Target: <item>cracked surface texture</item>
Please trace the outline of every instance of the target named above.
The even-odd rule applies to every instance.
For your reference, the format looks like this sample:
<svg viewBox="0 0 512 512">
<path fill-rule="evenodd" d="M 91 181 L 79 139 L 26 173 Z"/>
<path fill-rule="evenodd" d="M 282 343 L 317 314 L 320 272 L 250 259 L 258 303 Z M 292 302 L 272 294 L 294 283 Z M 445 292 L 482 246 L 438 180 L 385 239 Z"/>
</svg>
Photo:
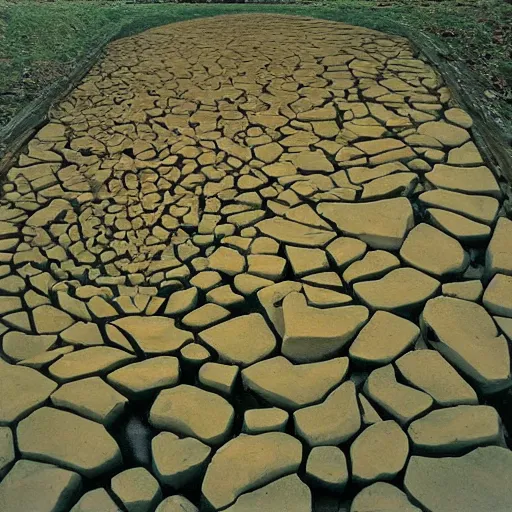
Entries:
<svg viewBox="0 0 512 512">
<path fill-rule="evenodd" d="M 1 512 L 196 511 L 272 511 L 384 510 L 455 511 L 453 503 L 464 503 L 463 512 L 512 510 L 512 454 L 507 446 L 506 421 L 491 405 L 512 386 L 509 349 L 512 336 L 512 222 L 504 215 L 501 182 L 486 165 L 472 139 L 471 118 L 454 104 L 439 75 L 413 52 L 407 39 L 319 19 L 270 15 L 242 15 L 200 19 L 161 27 L 109 44 L 106 54 L 69 96 L 51 111 L 51 121 L 37 132 L 7 174 L 0 198 L 0 508 Z"/>
</svg>

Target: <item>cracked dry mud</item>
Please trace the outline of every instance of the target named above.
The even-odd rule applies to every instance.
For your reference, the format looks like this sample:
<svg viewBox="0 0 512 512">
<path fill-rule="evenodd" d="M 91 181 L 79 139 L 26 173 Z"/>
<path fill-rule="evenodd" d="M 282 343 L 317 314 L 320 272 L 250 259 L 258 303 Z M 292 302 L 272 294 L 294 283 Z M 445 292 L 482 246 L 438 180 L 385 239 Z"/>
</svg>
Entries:
<svg viewBox="0 0 512 512">
<path fill-rule="evenodd" d="M 502 211 L 503 192 L 472 140 L 470 117 L 455 105 L 437 73 L 414 54 L 405 39 L 339 23 L 287 16 L 248 15 L 211 18 L 168 25 L 110 44 L 106 56 L 52 113 L 51 122 L 39 130 L 6 178 L 0 202 L 0 508 L 1 512 L 226 511 L 304 512 L 329 510 L 362 511 L 503 512 L 512 510 L 512 461 L 502 417 L 490 403 L 511 385 L 509 346 L 512 336 L 512 223 Z"/>
</svg>

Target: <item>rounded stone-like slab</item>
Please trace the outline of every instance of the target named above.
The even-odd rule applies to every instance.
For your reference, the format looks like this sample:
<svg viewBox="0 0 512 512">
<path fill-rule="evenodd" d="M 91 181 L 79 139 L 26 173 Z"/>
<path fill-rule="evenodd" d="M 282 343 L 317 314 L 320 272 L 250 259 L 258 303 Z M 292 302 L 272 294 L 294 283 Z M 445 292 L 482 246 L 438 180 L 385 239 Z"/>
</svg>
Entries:
<svg viewBox="0 0 512 512">
<path fill-rule="evenodd" d="M 377 278 L 381 277 L 390 271 L 400 266 L 400 260 L 394 255 L 386 251 L 377 250 L 368 252 L 360 261 L 355 261 L 347 268 L 343 274 L 344 281 L 349 284 L 364 280 Z"/>
<path fill-rule="evenodd" d="M 418 130 L 419 135 L 425 135 L 433 138 L 441 142 L 444 146 L 453 147 L 459 147 L 470 139 L 470 134 L 464 128 L 442 121 L 433 121 L 431 122 L 423 123 Z"/>
<path fill-rule="evenodd" d="M 361 199 L 366 201 L 382 199 L 399 196 L 410 196 L 411 193 L 415 188 L 418 182 L 419 178 L 417 174 L 413 172 L 404 172 L 400 173 L 394 173 L 390 175 L 381 177 L 364 184 Z"/>
<path fill-rule="evenodd" d="M 229 276 L 233 276 L 242 272 L 243 272 L 246 264 L 245 258 L 237 251 L 228 247 L 219 247 L 208 257 L 209 265 L 209 269 L 218 271 Z"/>
<path fill-rule="evenodd" d="M 4 353 L 9 357 L 15 361 L 19 361 L 31 358 L 53 347 L 57 340 L 57 336 L 53 335 L 32 335 L 17 331 L 10 331 L 3 336 L 2 343 L 2 348 Z"/>
<path fill-rule="evenodd" d="M 230 316 L 230 312 L 226 309 L 216 304 L 208 303 L 190 312 L 182 319 L 183 325 L 193 330 L 199 330 L 207 328 L 225 320 Z M 192 334 L 188 333 L 191 336 L 189 341 L 193 340 Z"/>
<path fill-rule="evenodd" d="M 401 424 L 405 424 L 417 417 L 426 411 L 432 406 L 433 402 L 432 398 L 423 392 L 397 382 L 396 378 L 395 371 L 392 365 L 387 365 L 372 372 L 367 379 L 364 386 L 364 392 L 367 397 L 384 409 Z"/>
<path fill-rule="evenodd" d="M 429 208 L 425 211 L 430 215 L 429 223 L 442 230 L 463 244 L 472 246 L 481 244 L 487 241 L 491 235 L 491 228 L 487 225 L 472 220 L 462 215 L 452 212 L 436 208 Z"/>
<path fill-rule="evenodd" d="M 408 429 L 408 434 L 411 440 L 413 453 L 423 454 L 454 455 L 470 449 L 491 444 L 506 446 L 500 418 L 497 412 L 493 407 L 482 405 L 460 405 L 458 406 L 432 411 L 425 416 L 412 422 Z"/>
<path fill-rule="evenodd" d="M 70 327 L 74 322 L 73 318 L 68 313 L 49 305 L 41 305 L 33 310 L 32 315 L 37 334 L 51 334 L 58 333 Z"/>
<path fill-rule="evenodd" d="M 355 439 L 350 448 L 350 455 L 353 480 L 361 484 L 366 484 L 381 480 L 391 480 L 402 470 L 406 463 L 409 450 L 409 443 L 406 435 L 395 421 L 390 420 L 378 422 L 368 427 Z"/>
<path fill-rule="evenodd" d="M 285 410 L 273 407 L 271 408 L 267 408 L 246 410 L 244 414 L 244 418 L 242 427 L 242 431 L 248 434 L 256 434 L 273 431 L 279 431 L 284 432 L 290 415 Z"/>
<path fill-rule="evenodd" d="M 69 509 L 69 508 L 79 495 L 82 483 L 81 476 L 74 472 L 60 468 L 54 465 L 27 460 L 19 460 L 0 483 L 0 511 L 7 512 L 35 511 L 40 512 L 61 512 Z"/>
<path fill-rule="evenodd" d="M 421 512 L 421 510 L 412 504 L 405 493 L 396 487 L 386 482 L 376 482 L 360 491 L 355 497 L 351 505 L 350 512 L 374 512 L 382 510 L 384 512 Z"/>
<path fill-rule="evenodd" d="M 198 273 L 190 279 L 190 284 L 197 289 L 201 290 L 205 293 L 214 288 L 222 283 L 222 278 L 220 274 L 216 271 L 209 270 L 205 270 Z M 188 297 L 189 299 L 192 297 Z"/>
<path fill-rule="evenodd" d="M 262 315 L 257 312 L 237 317 L 200 332 L 199 339 L 218 353 L 221 362 L 246 366 L 250 365 L 268 356 L 276 348 L 276 339 Z"/>
<path fill-rule="evenodd" d="M 264 278 L 252 275 L 252 274 L 245 273 L 243 274 L 239 274 L 235 277 L 233 282 L 235 287 L 242 295 L 247 297 L 260 290 L 266 287 L 272 286 L 275 283 L 269 279 Z"/>
<path fill-rule="evenodd" d="M 130 398 L 140 398 L 148 394 L 160 389 L 174 386 L 178 383 L 180 375 L 179 361 L 176 357 L 166 356 L 159 356 L 143 361 L 130 364 L 112 372 L 107 377 L 108 382 L 122 393 Z"/>
<path fill-rule="evenodd" d="M 207 502 L 217 511 L 230 505 L 241 495 L 263 486 L 281 477 L 294 472 L 298 469 L 302 459 L 302 445 L 298 440 L 287 434 L 278 432 L 272 432 L 252 436 L 241 435 L 231 440 L 216 453 L 208 467 L 202 486 L 202 493 Z"/>
<path fill-rule="evenodd" d="M 361 425 L 361 418 L 354 383 L 349 381 L 332 391 L 322 403 L 303 408 L 294 412 L 294 426 L 296 435 L 305 441 L 309 446 L 332 445 L 337 445 L 347 441 L 356 434 Z"/>
<path fill-rule="evenodd" d="M 230 285 L 225 285 L 209 291 L 206 295 L 206 300 L 226 308 L 232 308 L 243 305 L 245 300 L 243 295 L 238 294 L 233 291 Z"/>
<path fill-rule="evenodd" d="M 30 319 L 27 313 L 23 311 L 7 314 L 2 316 L 2 332 L 9 328 L 20 329 L 27 332 L 31 331 Z"/>
<path fill-rule="evenodd" d="M 251 243 L 249 252 L 252 254 L 277 254 L 279 250 L 280 244 L 275 240 L 271 238 L 267 237 L 258 237 Z M 308 205 L 303 205 L 311 209 L 314 215 L 314 212 Z"/>
<path fill-rule="evenodd" d="M 500 335 L 492 318 L 482 306 L 469 301 L 446 297 L 437 297 L 426 304 L 420 319 L 421 326 L 426 338 L 430 341 L 432 346 L 437 350 L 456 368 L 470 379 L 471 383 L 476 385 L 479 390 L 484 393 L 492 393 L 510 386 L 511 381 L 510 362 L 510 356 L 506 339 Z"/>
<path fill-rule="evenodd" d="M 299 293 L 290 293 L 283 301 L 284 332 L 282 350 L 283 355 L 295 362 L 309 362 L 321 360 L 333 355 L 349 342 L 357 333 L 366 322 L 368 318 L 368 309 L 362 306 L 345 306 L 321 309 L 308 306 L 305 297 Z"/>
<path fill-rule="evenodd" d="M 259 489 L 242 495 L 238 499 L 232 506 L 225 509 L 225 512 L 250 512 L 258 510 L 268 512 L 282 512 L 286 511 L 301 512 L 312 512 L 312 498 L 311 493 L 307 485 L 302 482 L 298 476 L 294 474 L 279 479 Z"/>
<path fill-rule="evenodd" d="M 393 311 L 399 312 L 403 310 L 416 309 L 420 307 L 430 298 L 436 294 L 440 287 L 440 282 L 433 278 L 415 269 L 409 268 L 400 268 L 392 271 L 379 280 L 359 282 L 354 285 L 354 292 L 358 298 L 371 308 L 376 310 Z"/>
<path fill-rule="evenodd" d="M 437 277 L 452 274 L 462 273 L 467 267 L 469 263 L 469 257 L 462 247 L 459 242 L 436 228 L 424 223 L 419 224 L 409 232 L 400 251 L 400 255 L 404 262 L 422 271 Z M 438 249 L 442 247 L 442 251 Z"/>
<path fill-rule="evenodd" d="M 442 294 L 448 297 L 458 298 L 475 302 L 479 301 L 483 293 L 483 287 L 480 279 L 460 282 L 446 283 L 442 285 Z"/>
<path fill-rule="evenodd" d="M 337 493 L 343 492 L 349 480 L 349 473 L 346 458 L 342 450 L 335 446 L 319 446 L 313 448 L 308 457 L 306 467 L 306 476 L 312 485 Z"/>
<path fill-rule="evenodd" d="M 310 306 L 322 309 L 336 307 L 348 304 L 352 302 L 352 296 L 320 287 L 304 284 L 303 289 L 305 295 Z"/>
<path fill-rule="evenodd" d="M 316 150 L 314 151 L 303 151 L 297 154 L 293 160 L 294 163 L 299 171 L 303 174 L 310 174 L 319 172 L 326 173 L 330 173 L 334 171 L 334 168 L 332 164 L 326 157 L 324 152 L 320 150 Z"/>
<path fill-rule="evenodd" d="M 284 357 L 278 355 L 277 357 L 262 361 L 242 371 L 243 385 L 273 405 L 289 410 L 293 410 L 310 405 L 323 399 L 329 391 L 342 382 L 348 370 L 348 358 L 337 358 L 327 361 L 294 365 Z"/>
<path fill-rule="evenodd" d="M 343 284 L 339 275 L 335 272 L 328 271 L 326 272 L 321 272 L 312 274 L 308 276 L 303 277 L 301 281 L 306 284 L 311 285 L 310 287 L 316 287 L 325 288 L 329 290 L 343 290 Z"/>
<path fill-rule="evenodd" d="M 397 139 L 389 137 L 391 138 L 384 138 L 360 142 L 356 142 L 355 146 L 366 154 L 373 155 L 379 154 L 388 151 L 394 150 L 405 147 L 405 144 L 401 141 Z M 385 90 L 381 91 L 385 93 Z"/>
<path fill-rule="evenodd" d="M 0 240 L 17 237 L 18 233 L 18 228 L 13 224 L 9 222 L 3 221 L 5 220 L 0 220 Z"/>
<path fill-rule="evenodd" d="M 194 437 L 209 445 L 218 445 L 223 443 L 230 434 L 234 419 L 234 409 L 227 401 L 218 395 L 186 384 L 182 384 L 174 388 L 161 391 L 150 410 L 149 419 L 152 426 L 164 430 L 168 430 L 177 434 Z"/>
<path fill-rule="evenodd" d="M 102 425 L 68 412 L 46 407 L 42 407 L 20 422 L 17 428 L 17 436 L 19 449 L 22 456 L 56 464 L 78 472 L 89 478 L 93 478 L 109 472 L 122 464 L 122 457 L 118 445 Z"/>
<path fill-rule="evenodd" d="M 180 439 L 175 435 L 169 432 L 162 432 L 153 438 L 151 443 L 152 453 L 152 465 L 154 473 L 162 485 L 167 485 L 174 489 L 178 489 L 200 477 L 204 472 L 211 450 L 211 448 L 195 438 L 186 438 Z"/>
<path fill-rule="evenodd" d="M 73 347 L 68 346 L 65 346 L 55 349 L 40 353 L 40 354 L 29 359 L 24 360 L 19 362 L 18 364 L 40 370 L 47 367 L 62 356 L 69 353 L 73 352 Z"/>
<path fill-rule="evenodd" d="M 277 281 L 283 278 L 288 260 L 279 256 L 266 254 L 253 254 L 248 256 L 247 260 L 248 262 L 248 273 L 262 278 Z"/>
<path fill-rule="evenodd" d="M 137 358 L 133 355 L 121 350 L 105 346 L 95 346 L 70 353 L 63 356 L 50 366 L 49 371 L 50 375 L 59 381 L 64 382 L 92 375 L 101 375 L 117 368 Z"/>
<path fill-rule="evenodd" d="M 435 350 L 424 350 L 411 351 L 399 358 L 395 363 L 400 373 L 406 381 L 415 387 L 429 394 L 437 404 L 443 407 L 458 405 L 471 405 L 478 404 L 478 398 L 476 393 L 473 389 L 445 359 Z"/>
<path fill-rule="evenodd" d="M 469 194 L 479 194 L 492 196 L 500 199 L 501 195 L 501 191 L 496 179 L 490 169 L 484 166 L 474 167 L 458 167 L 442 164 L 436 164 L 431 172 L 425 174 L 425 178 L 436 188 L 446 189 Z"/>
<path fill-rule="evenodd" d="M 507 317 L 512 317 L 512 276 L 508 276 L 503 274 L 496 274 L 487 286 L 483 296 L 483 304 L 487 310 L 492 314 Z"/>
<path fill-rule="evenodd" d="M 492 197 L 481 195 L 473 195 L 440 189 L 423 192 L 418 198 L 420 202 L 427 207 L 439 208 L 457 213 L 474 221 L 488 225 L 492 225 L 497 216 L 500 204 L 498 200 Z"/>
<path fill-rule="evenodd" d="M 165 309 L 164 314 L 170 316 L 176 316 L 187 313 L 196 307 L 198 300 L 198 290 L 195 286 L 187 289 L 174 292 L 168 299 Z"/>
<path fill-rule="evenodd" d="M 198 378 L 202 386 L 223 395 L 229 396 L 233 393 L 239 372 L 239 368 L 236 366 L 227 365 L 211 362 L 207 362 L 200 367 L 198 374 Z"/>
<path fill-rule="evenodd" d="M 0 357 L 0 425 L 8 425 L 18 420 L 23 417 L 46 401 L 46 400 L 57 387 L 56 383 L 44 376 L 34 369 L 18 366 L 11 365 L 5 362 Z"/>
<path fill-rule="evenodd" d="M 90 322 L 77 322 L 64 331 L 60 333 L 60 337 L 63 341 L 72 345 L 86 346 L 103 345 L 104 343 L 103 337 L 99 329 L 97 324 Z"/>
<path fill-rule="evenodd" d="M 126 508 L 128 512 L 152 512 L 156 506 L 162 499 L 162 493 L 159 485 L 156 479 L 150 474 L 148 470 L 142 467 L 136 467 L 125 470 L 111 479 L 111 487 L 112 491 L 123 504 Z"/>
<path fill-rule="evenodd" d="M 256 158 L 268 164 L 269 164 L 277 160 L 284 150 L 278 143 L 274 142 L 255 147 L 254 151 Z"/>
<path fill-rule="evenodd" d="M 268 176 L 274 178 L 284 177 L 288 176 L 292 176 L 297 174 L 297 168 L 290 162 L 283 161 L 279 161 L 262 167 L 261 171 Z M 286 120 L 285 122 L 282 124 L 286 124 Z M 284 117 L 280 119 L 285 119 Z"/>
<path fill-rule="evenodd" d="M 285 248 L 286 255 L 291 265 L 293 272 L 296 277 L 300 277 L 320 271 L 324 271 L 329 269 L 329 264 L 327 260 L 326 254 L 322 249 L 318 249 L 297 247 L 287 245 Z"/>
<path fill-rule="evenodd" d="M 309 175 L 319 173 L 331 173 L 335 170 L 333 165 L 327 158 L 324 152 L 320 150 L 316 150 L 312 151 L 304 151 L 296 155 L 293 161 L 299 171 L 303 174 Z M 313 122 L 312 125 L 314 133 L 320 136 L 333 137 L 339 133 L 339 128 L 336 122 L 331 121 L 329 122 Z"/>
<path fill-rule="evenodd" d="M 373 248 L 378 249 L 395 250 L 400 248 L 408 231 L 414 226 L 413 212 L 409 200 L 405 198 L 395 198 L 371 202 L 354 204 L 344 203 L 320 203 L 317 207 L 317 212 L 322 216 L 335 223 L 337 227 L 344 235 L 353 236 L 363 241 Z"/>
<path fill-rule="evenodd" d="M 447 163 L 451 165 L 476 165 L 484 163 L 481 154 L 476 146 L 473 142 L 469 141 L 459 148 L 455 148 L 449 151 Z"/>
<path fill-rule="evenodd" d="M 99 488 L 88 492 L 82 496 L 76 505 L 72 508 L 70 512 L 119 512 L 119 508 L 104 488 Z"/>
<path fill-rule="evenodd" d="M 127 403 L 127 399 L 106 383 L 99 377 L 91 377 L 65 384 L 51 395 L 51 401 L 55 406 L 70 410 L 86 418 L 96 421 L 105 425 L 109 425 L 116 421 L 123 412 Z"/>
<path fill-rule="evenodd" d="M 212 358 L 210 351 L 204 346 L 198 343 L 191 343 L 184 346 L 180 351 L 180 357 L 183 364 L 187 371 L 192 371 L 200 367 L 210 359 Z"/>
<path fill-rule="evenodd" d="M 349 348 L 349 358 L 362 364 L 377 365 L 384 365 L 391 362 L 414 344 L 420 333 L 419 328 L 411 322 L 405 319 L 384 311 L 377 311 L 363 328 Z"/>
<path fill-rule="evenodd" d="M 337 235 L 332 231 L 316 228 L 278 217 L 270 219 L 266 219 L 256 224 L 256 228 L 262 233 L 281 242 L 304 247 L 323 247 Z"/>
<path fill-rule="evenodd" d="M 363 257 L 367 249 L 367 244 L 364 242 L 356 238 L 344 237 L 339 237 L 331 242 L 326 248 L 328 254 L 336 266 L 341 270 L 345 268 L 351 263 Z"/>
<path fill-rule="evenodd" d="M 467 129 L 473 125 L 473 121 L 469 114 L 465 111 L 459 108 L 450 108 L 444 112 L 446 119 L 452 123 Z"/>
<path fill-rule="evenodd" d="M 486 255 L 486 272 L 490 277 L 497 273 L 512 275 L 512 262 L 510 256 L 512 253 L 512 220 L 505 217 L 500 217 L 497 222 L 490 242 L 487 248 Z"/>
<path fill-rule="evenodd" d="M 25 290 L 25 282 L 21 277 L 13 275 L 7 275 L 9 276 L 0 278 L 0 292 L 4 295 L 8 295 L 19 294 Z M 37 318 L 39 322 L 38 334 L 50 334 L 59 331 L 54 329 L 50 324 L 44 322 L 44 316 L 39 312 Z M 63 324 L 69 320 L 68 315 L 65 313 L 50 306 L 46 306 L 46 310 L 54 310 L 58 313 L 62 313 L 62 315 L 58 315 L 60 320 L 59 324 Z M 49 331 L 45 329 L 50 329 Z"/>
<path fill-rule="evenodd" d="M 154 316 L 129 316 L 114 321 L 111 325 L 116 326 L 124 334 L 130 337 L 137 346 L 145 353 L 149 355 L 171 353 L 177 351 L 185 344 L 193 341 L 192 334 L 175 326 L 175 320 L 166 317 Z"/>
<path fill-rule="evenodd" d="M 99 488 L 88 492 L 82 496 L 76 505 L 72 508 L 70 512 L 119 512 L 119 508 L 104 488 Z"/>
<path fill-rule="evenodd" d="M 391 161 L 371 168 L 355 166 L 348 169 L 347 172 L 351 182 L 357 185 L 363 184 L 382 177 L 401 171 L 408 171 L 407 167 L 399 161 Z M 417 164 L 410 167 L 414 171 L 425 171 L 425 163 L 428 171 L 431 167 L 422 160 L 416 160 L 413 161 Z M 440 145 L 436 140 L 435 143 Z M 411 166 L 410 162 L 407 166 Z M 423 162 L 420 164 L 417 162 Z"/>
<path fill-rule="evenodd" d="M 404 486 L 408 494 L 425 509 L 435 512 L 453 512 L 455 506 L 464 512 L 505 511 L 509 510 L 512 502 L 512 488 L 509 484 L 512 478 L 512 452 L 504 448 L 492 446 L 478 448 L 460 457 L 433 458 L 418 456 L 413 456 L 408 464 L 404 481 Z"/>
</svg>

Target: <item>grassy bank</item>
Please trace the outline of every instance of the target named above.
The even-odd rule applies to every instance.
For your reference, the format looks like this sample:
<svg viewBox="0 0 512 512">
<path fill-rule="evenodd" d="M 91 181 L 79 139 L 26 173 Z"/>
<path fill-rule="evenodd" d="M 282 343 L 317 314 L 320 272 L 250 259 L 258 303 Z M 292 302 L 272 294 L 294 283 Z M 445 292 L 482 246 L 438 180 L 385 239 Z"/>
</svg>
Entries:
<svg viewBox="0 0 512 512">
<path fill-rule="evenodd" d="M 408 29 L 414 32 L 420 31 L 445 44 L 447 48 L 445 58 L 462 60 L 474 72 L 483 101 L 491 102 L 512 127 L 512 6 L 502 0 L 429 1 L 423 0 L 330 0 L 273 5 L 255 4 L 177 4 L 173 3 L 143 4 L 130 4 L 120 0 L 56 0 L 51 2 L 32 0 L 0 0 L 0 128 L 47 86 L 67 73 L 76 60 L 99 41 L 127 25 L 129 33 L 135 33 L 154 26 L 197 17 L 240 12 L 269 12 L 306 15 L 341 21 L 395 33 Z"/>
</svg>

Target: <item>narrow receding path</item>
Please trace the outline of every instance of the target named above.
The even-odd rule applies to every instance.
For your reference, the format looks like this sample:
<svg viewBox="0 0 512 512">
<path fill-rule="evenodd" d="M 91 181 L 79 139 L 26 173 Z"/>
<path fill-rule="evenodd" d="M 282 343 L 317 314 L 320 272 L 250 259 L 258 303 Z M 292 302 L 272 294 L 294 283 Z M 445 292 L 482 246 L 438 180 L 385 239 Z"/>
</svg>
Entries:
<svg viewBox="0 0 512 512">
<path fill-rule="evenodd" d="M 407 40 L 366 29 L 316 19 L 270 15 L 240 15 L 200 19 L 161 27 L 110 44 L 104 57 L 69 96 L 52 110 L 51 121 L 32 138 L 3 183 L 0 200 L 0 511 L 4 512 L 155 512 L 195 511 L 264 512 L 388 511 L 475 512 L 512 510 L 512 459 L 505 427 L 512 418 L 504 407 L 511 382 L 509 347 L 512 336 L 512 222 L 505 217 L 500 184 L 472 141 L 472 119 L 454 103 L 439 74 L 413 52 Z"/>
</svg>

